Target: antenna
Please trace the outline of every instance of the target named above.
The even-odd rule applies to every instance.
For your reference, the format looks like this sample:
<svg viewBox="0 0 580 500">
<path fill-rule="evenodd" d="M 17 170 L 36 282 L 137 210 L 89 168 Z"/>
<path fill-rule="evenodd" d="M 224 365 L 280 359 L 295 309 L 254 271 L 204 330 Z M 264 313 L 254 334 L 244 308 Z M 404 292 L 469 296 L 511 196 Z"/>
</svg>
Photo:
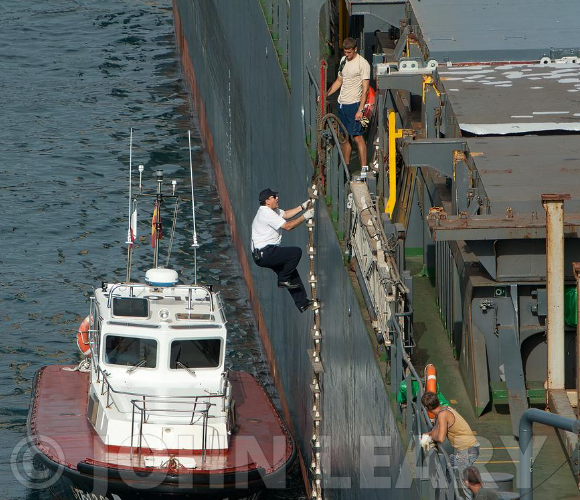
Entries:
<svg viewBox="0 0 580 500">
<path fill-rule="evenodd" d="M 190 246 L 194 248 L 194 284 L 198 285 L 197 284 L 197 249 L 200 246 L 197 239 L 196 226 L 195 208 L 194 191 L 193 170 L 192 157 L 191 136 L 191 132 L 189 129 L 188 133 L 189 149 L 189 158 L 190 170 L 192 201 L 193 228 L 193 244 Z"/>
<path fill-rule="evenodd" d="M 132 206 L 132 185 L 131 181 L 132 169 L 132 127 L 130 131 L 129 173 L 129 186 L 128 221 L 128 226 L 129 224 L 126 242 L 128 246 L 127 261 L 126 282 L 130 282 L 131 259 L 132 249 L 131 228 L 132 214 L 131 210 Z"/>
<path fill-rule="evenodd" d="M 142 176 L 144 169 L 144 165 L 140 164 L 138 167 L 139 175 L 139 194 L 143 193 L 142 192 Z"/>
</svg>

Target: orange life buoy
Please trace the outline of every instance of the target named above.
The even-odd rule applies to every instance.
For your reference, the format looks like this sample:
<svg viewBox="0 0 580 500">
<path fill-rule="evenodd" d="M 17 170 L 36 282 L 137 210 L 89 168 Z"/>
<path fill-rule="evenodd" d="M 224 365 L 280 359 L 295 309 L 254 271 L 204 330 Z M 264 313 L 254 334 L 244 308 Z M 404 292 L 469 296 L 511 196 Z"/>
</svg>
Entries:
<svg viewBox="0 0 580 500">
<path fill-rule="evenodd" d="M 437 394 L 437 388 L 436 369 L 433 364 L 428 364 L 425 368 L 425 392 L 432 392 Z M 430 418 L 432 419 L 436 416 L 430 412 L 428 412 Z"/>
<path fill-rule="evenodd" d="M 89 339 L 90 317 L 91 316 L 87 316 L 82 322 L 79 327 L 77 333 L 77 345 L 82 354 L 88 357 L 91 355 L 90 350 Z"/>
<path fill-rule="evenodd" d="M 376 100 L 376 92 L 370 84 L 367 93 L 366 100 L 363 111 L 363 116 L 370 120 L 373 114 Z"/>
</svg>

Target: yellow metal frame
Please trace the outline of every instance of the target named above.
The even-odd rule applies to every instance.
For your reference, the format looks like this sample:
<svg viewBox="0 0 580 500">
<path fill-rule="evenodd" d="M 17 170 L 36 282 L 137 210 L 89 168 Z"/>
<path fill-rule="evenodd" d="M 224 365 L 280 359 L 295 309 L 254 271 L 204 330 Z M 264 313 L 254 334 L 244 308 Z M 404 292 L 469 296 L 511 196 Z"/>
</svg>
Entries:
<svg viewBox="0 0 580 500">
<path fill-rule="evenodd" d="M 441 93 L 437 87 L 435 81 L 432 76 L 427 75 L 423 75 L 422 80 L 422 102 L 425 103 L 426 88 L 427 86 L 431 86 L 434 90 L 439 98 L 441 98 Z"/>
<path fill-rule="evenodd" d="M 388 117 L 388 150 L 389 190 L 389 195 L 385 210 L 389 217 L 391 217 L 395 206 L 397 194 L 396 177 L 396 139 L 403 138 L 403 129 L 396 129 L 396 116 L 394 110 L 389 110 Z"/>
</svg>

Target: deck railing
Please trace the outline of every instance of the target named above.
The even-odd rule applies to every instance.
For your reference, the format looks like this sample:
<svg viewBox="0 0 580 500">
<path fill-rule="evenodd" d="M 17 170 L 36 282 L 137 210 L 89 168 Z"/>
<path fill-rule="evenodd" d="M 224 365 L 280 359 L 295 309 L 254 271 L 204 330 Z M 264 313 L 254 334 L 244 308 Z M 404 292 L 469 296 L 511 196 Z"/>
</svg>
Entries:
<svg viewBox="0 0 580 500">
<path fill-rule="evenodd" d="M 93 377 L 96 377 L 96 383 L 101 384 L 101 396 L 106 395 L 106 407 L 109 408 L 115 403 L 113 399 L 113 394 L 132 396 L 143 398 L 172 399 L 187 400 L 196 404 L 202 402 L 199 400 L 218 398 L 222 398 L 222 411 L 226 412 L 226 400 L 229 396 L 230 384 L 228 376 L 228 372 L 223 372 L 222 377 L 221 392 L 216 394 L 207 394 L 196 396 L 160 396 L 158 395 L 119 390 L 114 388 L 109 381 L 107 372 L 99 366 L 92 362 Z"/>
<path fill-rule="evenodd" d="M 174 285 L 170 287 L 162 287 L 165 288 L 170 288 L 173 290 L 185 290 L 188 303 L 188 308 L 192 309 L 194 300 L 194 292 L 199 291 L 205 292 L 206 295 L 202 298 L 204 302 L 209 302 L 210 306 L 210 313 L 214 313 L 214 301 L 212 300 L 212 291 L 207 287 L 200 285 Z M 155 286 L 143 283 L 142 283 L 118 283 L 111 286 L 108 292 L 107 308 L 111 308 L 112 298 L 121 295 L 115 295 L 114 292 L 118 289 L 129 289 L 129 297 L 134 297 L 135 291 L 138 289 L 149 289 Z M 221 298 L 218 298 L 218 310 L 222 304 Z M 217 298 L 220 294 L 216 292 L 213 296 Z"/>
<path fill-rule="evenodd" d="M 207 394 L 196 396 L 161 396 L 152 394 L 140 393 L 115 389 L 111 384 L 105 371 L 97 364 L 93 362 L 91 365 L 92 375 L 96 380 L 96 384 L 101 384 L 100 395 L 106 397 L 106 407 L 109 408 L 113 405 L 120 407 L 114 400 L 114 395 L 135 396 L 135 399 L 130 400 L 132 411 L 131 438 L 131 457 L 133 457 L 136 416 L 138 413 L 139 421 L 139 441 L 138 445 L 139 455 L 138 459 L 140 464 L 142 453 L 143 427 L 148 421 L 150 416 L 154 414 L 169 416 L 177 416 L 188 415 L 188 425 L 197 425 L 199 420 L 194 418 L 198 414 L 202 420 L 202 459 L 205 463 L 207 447 L 207 433 L 210 408 L 217 405 L 209 401 L 219 398 L 221 402 L 221 411 L 226 413 L 226 420 L 229 426 L 231 409 L 229 405 L 231 389 L 227 371 L 222 373 L 222 381 L 219 394 Z"/>
<path fill-rule="evenodd" d="M 415 460 L 414 464 L 423 464 L 428 471 L 428 475 L 422 474 L 423 468 L 419 469 L 417 476 L 420 481 L 421 497 L 429 497 L 428 491 L 434 488 L 442 490 L 443 498 L 447 500 L 461 499 L 456 476 L 448 454 L 442 445 L 426 453 L 423 450 L 419 442 L 422 434 L 433 429 L 433 425 L 425 408 L 421 403 L 421 399 L 424 393 L 423 386 L 423 378 L 419 376 L 406 350 L 404 339 L 397 320 L 393 319 L 391 326 L 396 333 L 396 339 L 390 349 L 391 359 L 391 390 L 398 392 L 401 383 L 404 379 L 406 386 L 406 402 L 405 407 L 399 406 L 405 429 L 405 443 L 407 448 L 413 447 Z M 418 389 L 414 398 L 413 394 L 413 381 L 417 382 Z M 439 484 L 445 487 L 439 489 Z"/>
<path fill-rule="evenodd" d="M 139 427 L 138 442 L 138 464 L 141 463 L 143 444 L 143 430 L 151 415 L 158 414 L 168 415 L 183 414 L 187 415 L 189 419 L 189 425 L 196 425 L 201 417 L 202 423 L 202 462 L 205 463 L 207 447 L 207 438 L 209 411 L 213 404 L 205 402 L 198 402 L 196 397 L 191 409 L 191 401 L 183 401 L 184 398 L 174 398 L 150 397 L 142 396 L 142 399 L 131 399 L 132 409 L 131 442 L 131 457 L 133 459 L 136 416 L 138 416 Z M 181 405 L 185 406 L 183 409 L 175 408 Z M 196 415 L 200 415 L 197 420 Z"/>
</svg>

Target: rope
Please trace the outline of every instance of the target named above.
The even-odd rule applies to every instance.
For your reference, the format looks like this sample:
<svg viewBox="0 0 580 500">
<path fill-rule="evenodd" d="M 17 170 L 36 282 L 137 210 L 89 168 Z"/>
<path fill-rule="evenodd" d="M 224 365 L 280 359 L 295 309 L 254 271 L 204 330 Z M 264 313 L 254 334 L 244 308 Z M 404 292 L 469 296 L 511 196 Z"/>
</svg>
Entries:
<svg viewBox="0 0 580 500">
<path fill-rule="evenodd" d="M 88 372 L 90 371 L 91 363 L 90 358 L 86 357 L 78 364 L 78 366 L 74 368 L 65 367 L 61 369 L 64 371 L 71 372 Z"/>
<path fill-rule="evenodd" d="M 537 489 L 549 480 L 565 465 L 570 461 L 567 459 L 556 469 L 545 479 L 539 484 L 534 487 L 529 493 L 523 495 L 520 499 L 521 500 L 530 495 L 530 493 L 536 490 Z"/>
</svg>

